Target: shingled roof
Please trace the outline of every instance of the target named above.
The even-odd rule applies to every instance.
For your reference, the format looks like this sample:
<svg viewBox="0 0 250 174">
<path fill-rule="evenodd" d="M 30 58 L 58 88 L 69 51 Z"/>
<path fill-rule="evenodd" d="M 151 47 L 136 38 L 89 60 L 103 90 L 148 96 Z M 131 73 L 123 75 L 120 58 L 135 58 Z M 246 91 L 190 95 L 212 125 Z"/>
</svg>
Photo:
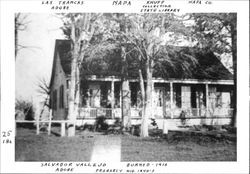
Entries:
<svg viewBox="0 0 250 174">
<path fill-rule="evenodd" d="M 178 47 L 178 49 L 175 48 L 176 51 L 181 53 L 180 57 L 183 53 L 191 55 L 196 58 L 197 62 L 197 66 L 191 66 L 190 68 L 192 72 L 189 74 L 185 73 L 181 68 L 177 66 L 175 70 L 170 68 L 166 66 L 167 72 L 168 73 L 164 73 L 155 71 L 154 73 L 154 77 L 168 78 L 185 79 L 191 79 L 214 80 L 233 80 L 233 75 L 229 71 L 214 54 L 213 52 L 207 50 L 187 47 Z M 66 75 L 70 75 L 71 69 L 71 60 L 70 49 L 71 45 L 69 40 L 56 40 L 55 49 L 55 53 L 54 58 L 55 60 L 56 52 L 58 52 L 63 70 Z M 98 71 L 86 72 L 84 74 L 99 75 L 121 75 L 120 72 L 111 71 L 97 70 Z M 136 78 L 137 73 L 132 72 L 133 70 L 130 71 L 129 74 L 131 78 Z M 55 61 L 54 62 L 52 72 L 52 80 L 53 80 Z"/>
</svg>

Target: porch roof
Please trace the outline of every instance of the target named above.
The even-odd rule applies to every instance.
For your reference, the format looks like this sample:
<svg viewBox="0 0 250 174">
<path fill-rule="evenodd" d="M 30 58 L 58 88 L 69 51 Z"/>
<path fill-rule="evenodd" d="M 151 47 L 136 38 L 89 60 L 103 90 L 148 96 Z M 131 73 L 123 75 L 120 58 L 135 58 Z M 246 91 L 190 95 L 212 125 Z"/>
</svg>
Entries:
<svg viewBox="0 0 250 174">
<path fill-rule="evenodd" d="M 168 79 L 158 78 L 153 78 L 153 82 L 156 83 L 174 83 L 191 84 L 204 84 L 221 85 L 234 85 L 234 81 L 232 80 L 208 80 L 190 79 L 178 79 L 172 78 Z M 120 82 L 121 80 L 122 79 L 118 76 L 103 76 L 91 75 L 87 75 L 85 78 L 90 81 L 109 81 Z M 138 79 L 135 79 L 131 78 L 127 80 L 130 82 L 138 82 Z"/>
</svg>

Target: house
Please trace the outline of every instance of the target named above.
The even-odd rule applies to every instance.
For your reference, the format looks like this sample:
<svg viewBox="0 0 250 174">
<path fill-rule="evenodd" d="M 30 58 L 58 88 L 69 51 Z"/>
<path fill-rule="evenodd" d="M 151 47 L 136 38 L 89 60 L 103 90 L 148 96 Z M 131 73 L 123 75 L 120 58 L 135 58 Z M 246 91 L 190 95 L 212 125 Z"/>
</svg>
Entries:
<svg viewBox="0 0 250 174">
<path fill-rule="evenodd" d="M 169 126 L 175 126 L 183 124 L 190 125 L 208 124 L 209 125 L 218 125 L 229 124 L 231 120 L 233 112 L 233 95 L 234 85 L 233 76 L 223 65 L 214 54 L 208 51 L 197 51 L 191 54 L 197 57 L 198 66 L 190 67 L 192 73 L 188 77 L 181 70 L 173 71 L 169 70 L 167 75 L 154 74 L 153 83 L 154 83 L 153 102 L 154 113 L 152 116 L 158 124 L 159 128 L 163 128 L 163 120 L 167 121 Z M 122 80 L 120 75 L 110 72 L 106 73 L 98 70 L 96 74 L 86 73 L 81 82 L 80 93 L 80 102 L 79 111 L 77 117 L 77 124 L 80 125 L 88 123 L 93 123 L 98 116 L 104 116 L 110 120 L 122 117 L 122 109 L 121 86 Z M 56 40 L 51 80 L 50 86 L 51 90 L 51 103 L 53 111 L 53 120 L 63 120 L 67 119 L 68 105 L 68 93 L 70 81 L 70 55 L 68 54 L 70 50 L 70 42 L 65 40 Z M 141 118 L 141 105 L 140 92 L 138 80 L 132 73 L 129 77 L 130 89 L 131 112 L 132 124 L 140 124 Z M 190 49 L 186 49 L 187 55 Z"/>
</svg>

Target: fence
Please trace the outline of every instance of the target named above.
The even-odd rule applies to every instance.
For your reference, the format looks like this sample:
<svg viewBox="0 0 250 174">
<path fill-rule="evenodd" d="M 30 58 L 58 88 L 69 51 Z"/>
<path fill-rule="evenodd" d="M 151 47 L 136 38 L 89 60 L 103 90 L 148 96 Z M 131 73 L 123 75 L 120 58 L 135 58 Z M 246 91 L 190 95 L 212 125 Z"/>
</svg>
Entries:
<svg viewBox="0 0 250 174">
<path fill-rule="evenodd" d="M 15 120 L 15 130 L 18 130 L 17 129 L 17 124 L 20 123 L 34 123 L 36 126 L 36 134 L 39 135 L 40 133 L 40 123 L 48 123 L 48 135 L 52 134 L 51 133 L 51 124 L 53 123 L 57 123 L 61 124 L 61 129 L 60 134 L 61 136 L 65 136 L 66 123 L 72 124 L 72 121 L 66 120 L 50 120 L 46 121 L 36 120 L 32 121 L 24 120 Z M 16 131 L 15 131 L 15 135 L 16 135 Z"/>
</svg>

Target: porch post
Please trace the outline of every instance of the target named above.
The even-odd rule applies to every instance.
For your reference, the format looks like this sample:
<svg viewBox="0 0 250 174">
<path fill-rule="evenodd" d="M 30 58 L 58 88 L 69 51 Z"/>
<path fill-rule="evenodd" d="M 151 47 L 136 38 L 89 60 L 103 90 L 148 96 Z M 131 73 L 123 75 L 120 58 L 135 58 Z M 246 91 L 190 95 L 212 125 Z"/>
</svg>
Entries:
<svg viewBox="0 0 250 174">
<path fill-rule="evenodd" d="M 173 110 L 173 82 L 170 82 L 170 111 L 171 117 L 172 119 L 174 115 Z"/>
<path fill-rule="evenodd" d="M 48 135 L 52 134 L 51 133 L 51 126 L 52 114 L 52 110 L 50 108 L 49 116 L 49 120 L 48 131 Z"/>
<path fill-rule="evenodd" d="M 206 92 L 206 117 L 210 116 L 209 115 L 209 95 L 208 91 L 209 87 L 208 89 L 208 83 L 205 84 Z"/>
<path fill-rule="evenodd" d="M 61 137 L 65 136 L 65 123 L 67 122 L 61 122 Z M 74 124 L 75 126 L 75 123 Z"/>
<path fill-rule="evenodd" d="M 111 113 L 112 119 L 114 115 L 113 116 L 114 111 L 113 113 L 115 100 L 114 95 L 114 81 L 112 78 L 111 85 L 111 110 L 112 108 Z"/>
<path fill-rule="evenodd" d="M 36 133 L 38 136 L 40 131 L 39 122 L 39 116 L 37 116 L 36 121 Z"/>
<path fill-rule="evenodd" d="M 154 106 L 155 108 L 154 103 L 155 94 L 154 85 L 155 83 L 152 79 L 152 94 L 151 103 L 152 111 L 151 115 L 154 119 L 154 114 L 153 110 L 155 109 Z"/>
<path fill-rule="evenodd" d="M 119 100 L 121 101 L 119 101 L 121 112 L 121 118 L 122 116 L 122 82 L 120 85 L 120 93 L 119 91 L 120 95 Z"/>
</svg>

